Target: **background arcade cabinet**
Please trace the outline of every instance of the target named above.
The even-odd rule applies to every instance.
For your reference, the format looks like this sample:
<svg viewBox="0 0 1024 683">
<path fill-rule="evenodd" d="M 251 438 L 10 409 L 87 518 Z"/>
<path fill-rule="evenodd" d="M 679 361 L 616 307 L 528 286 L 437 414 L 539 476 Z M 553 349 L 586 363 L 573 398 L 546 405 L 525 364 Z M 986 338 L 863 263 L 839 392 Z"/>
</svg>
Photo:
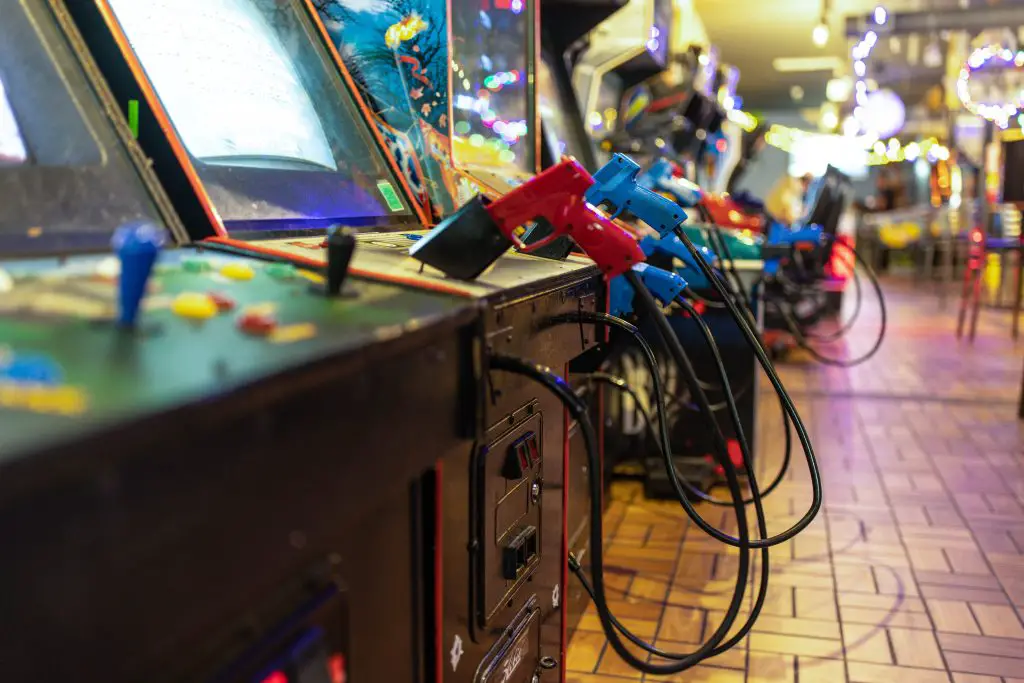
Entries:
<svg viewBox="0 0 1024 683">
<path fill-rule="evenodd" d="M 622 128 L 622 118 L 629 113 L 622 111 L 624 94 L 635 86 L 664 70 L 668 64 L 673 7 L 671 0 L 630 0 L 627 4 L 603 21 L 589 33 L 586 46 L 578 56 L 572 76 L 572 82 L 590 133 L 600 143 Z M 610 146 L 601 144 L 598 161 L 601 166 L 608 161 Z"/>
<path fill-rule="evenodd" d="M 588 259 L 551 260 L 511 253 L 473 282 L 454 280 L 408 257 L 408 249 L 422 234 L 415 203 L 407 201 L 408 177 L 394 172 L 379 126 L 368 126 L 330 33 L 310 4 L 302 1 L 224 0 L 170 13 L 167 1 L 141 7 L 127 0 L 97 0 L 76 11 L 122 98 L 144 98 L 143 125 L 160 123 L 162 135 L 141 136 L 160 175 L 198 216 L 195 234 L 208 246 L 326 270 L 329 281 L 340 252 L 326 236 L 326 226 L 340 225 L 357 232 L 350 273 L 449 295 L 453 301 L 477 301 L 486 311 L 473 348 L 517 355 L 559 369 L 593 344 L 593 332 L 577 325 L 544 326 L 550 315 L 597 308 L 604 297 L 598 270 Z M 442 551 L 434 570 L 438 603 L 430 602 L 429 670 L 446 681 L 471 680 L 478 666 L 498 664 L 510 644 L 530 643 L 523 670 L 539 670 L 541 660 L 562 661 L 562 587 L 566 574 L 563 505 L 567 440 L 564 412 L 558 400 L 517 377 L 497 373 L 476 377 L 478 411 L 469 430 L 476 442 L 450 449 L 437 471 L 428 509 L 440 513 L 440 523 L 425 536 Z M 504 170 L 525 176 L 536 160 L 536 126 L 532 125 L 531 46 L 515 37 L 531 34 L 535 8 L 511 5 L 483 11 L 473 3 L 474 24 L 452 30 L 468 32 L 453 56 L 462 66 L 457 74 L 466 92 L 491 91 L 489 108 L 460 109 L 452 127 L 466 166 L 496 184 Z M 182 87 L 179 75 L 192 57 L 169 60 L 176 50 L 187 51 L 191 34 L 202 41 L 205 58 L 201 81 L 210 74 L 209 53 L 218 54 L 220 78 L 239 72 L 231 87 L 243 90 L 229 97 L 206 82 Z M 252 128 L 227 126 L 219 138 L 190 125 L 192 115 L 207 120 L 238 105 L 235 97 L 245 97 L 245 109 L 275 114 Z M 529 460 L 513 475 L 504 465 L 524 454 Z M 168 26 L 176 27 L 174 46 L 164 43 Z M 406 37 L 415 29 L 407 24 L 396 33 Z M 521 548 L 524 561 L 506 564 Z M 260 88 L 245 85 L 258 75 Z M 473 361 L 478 374 L 487 366 Z"/>
<path fill-rule="evenodd" d="M 543 133 L 542 142 L 542 167 L 547 168 L 559 162 L 564 155 L 576 158 L 590 173 L 596 172 L 599 166 L 593 141 L 584 124 L 584 111 L 572 86 L 572 73 L 580 50 L 585 49 L 586 37 L 591 30 L 625 5 L 625 0 L 545 0 L 541 20 L 541 54 L 537 75 L 538 105 Z"/>
<path fill-rule="evenodd" d="M 10 636 L 0 643 L 0 659 L 10 680 L 101 680 L 114 682 L 423 681 L 428 658 L 423 636 L 434 559 L 418 527 L 427 496 L 420 479 L 445 449 L 469 449 L 473 407 L 462 382 L 470 377 L 478 312 L 465 301 L 377 283 L 347 280 L 345 296 L 330 296 L 316 274 L 196 248 L 161 249 L 167 231 L 180 238 L 185 230 L 140 153 L 60 1 L 0 0 L 0 133 L 0 283 L 0 530 L 4 539 L 0 623 Z"/>
</svg>

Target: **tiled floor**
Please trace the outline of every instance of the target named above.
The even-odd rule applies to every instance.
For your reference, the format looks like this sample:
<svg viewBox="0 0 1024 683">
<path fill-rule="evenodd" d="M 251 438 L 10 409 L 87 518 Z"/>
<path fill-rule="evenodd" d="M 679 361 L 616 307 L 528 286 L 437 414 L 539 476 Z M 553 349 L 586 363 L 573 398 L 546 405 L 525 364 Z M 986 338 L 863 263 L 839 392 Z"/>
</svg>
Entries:
<svg viewBox="0 0 1024 683">
<path fill-rule="evenodd" d="M 815 523 L 795 540 L 772 551 L 771 587 L 764 612 L 751 633 L 735 650 L 669 680 L 725 683 L 1024 683 L 1024 425 L 1016 416 L 1024 346 L 1010 341 L 1008 315 L 984 310 L 974 346 L 955 341 L 953 307 L 942 311 L 934 294 L 889 282 L 890 335 L 878 357 L 851 371 L 795 361 L 780 369 L 811 433 L 823 474 L 826 504 Z M 639 635 L 677 652 L 691 650 L 719 623 L 730 596 L 737 557 L 690 525 L 677 504 L 645 501 L 636 485 L 616 485 L 606 521 L 608 573 L 614 612 Z M 593 610 L 585 616 L 568 654 L 569 683 L 605 683 L 641 679 L 608 648 Z M 765 501 L 772 534 L 787 528 L 808 505 L 807 474 L 801 462 L 795 463 L 787 482 Z M 768 481 L 778 460 L 781 429 L 776 409 L 766 406 L 760 417 L 760 480 Z M 869 316 L 860 325 L 852 350 L 865 346 L 872 332 Z M 700 508 L 709 518 L 727 522 L 723 509 Z"/>
</svg>

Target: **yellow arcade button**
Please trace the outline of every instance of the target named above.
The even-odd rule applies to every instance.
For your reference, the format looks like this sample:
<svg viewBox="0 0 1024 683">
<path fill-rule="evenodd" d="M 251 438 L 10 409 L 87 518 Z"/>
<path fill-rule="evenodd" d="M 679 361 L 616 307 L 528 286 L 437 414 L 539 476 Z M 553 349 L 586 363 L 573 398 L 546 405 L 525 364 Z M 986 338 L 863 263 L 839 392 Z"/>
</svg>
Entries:
<svg viewBox="0 0 1024 683">
<path fill-rule="evenodd" d="M 195 320 L 204 320 L 214 317 L 218 312 L 218 308 L 214 299 L 207 294 L 186 292 L 178 295 L 172 303 L 171 309 L 174 314 L 184 318 Z"/>
<path fill-rule="evenodd" d="M 248 264 L 242 263 L 227 263 L 219 269 L 221 275 L 230 279 L 237 280 L 251 280 L 254 276 L 254 271 Z"/>
</svg>

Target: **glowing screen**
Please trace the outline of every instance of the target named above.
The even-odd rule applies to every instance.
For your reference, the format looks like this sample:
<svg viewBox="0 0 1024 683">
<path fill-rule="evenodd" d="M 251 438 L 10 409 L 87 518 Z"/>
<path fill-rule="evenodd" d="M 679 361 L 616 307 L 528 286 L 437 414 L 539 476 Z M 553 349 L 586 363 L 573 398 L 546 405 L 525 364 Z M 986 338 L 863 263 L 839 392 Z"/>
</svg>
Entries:
<svg viewBox="0 0 1024 683">
<path fill-rule="evenodd" d="M 194 158 L 201 179 L 230 231 L 322 226 L 312 224 L 283 226 L 280 221 L 325 221 L 340 219 L 353 226 L 374 224 L 391 215 L 410 213 L 387 164 L 329 55 L 316 43 L 311 22 L 302 3 L 291 0 L 110 0 L 111 7 L 189 154 Z"/>
<path fill-rule="evenodd" d="M 529 120 L 531 91 L 530 76 L 533 60 L 530 55 L 532 39 L 530 25 L 533 16 L 526 4 L 536 0 L 452 0 L 452 62 L 453 149 L 456 162 L 466 165 L 499 166 L 513 165 L 528 173 L 535 171 L 534 127 Z"/>
<path fill-rule="evenodd" d="M 2 76 L 0 76 L 0 165 L 11 165 L 23 163 L 27 160 L 27 151 L 7 95 Z"/>
<path fill-rule="evenodd" d="M 111 5 L 145 68 L 189 152 L 200 160 L 215 160 L 228 157 L 265 157 L 299 160 L 336 170 L 330 146 L 315 110 L 282 43 L 254 4 L 246 0 L 114 0 Z M 180 29 L 183 16 L 190 18 L 187 32 Z"/>
</svg>

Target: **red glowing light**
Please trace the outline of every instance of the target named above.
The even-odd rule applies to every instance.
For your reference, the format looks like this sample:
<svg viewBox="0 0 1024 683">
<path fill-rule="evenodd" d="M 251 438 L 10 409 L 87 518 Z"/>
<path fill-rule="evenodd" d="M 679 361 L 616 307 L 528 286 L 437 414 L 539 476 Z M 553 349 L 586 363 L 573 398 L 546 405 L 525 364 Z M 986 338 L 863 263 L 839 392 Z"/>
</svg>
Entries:
<svg viewBox="0 0 1024 683">
<path fill-rule="evenodd" d="M 278 671 L 274 671 L 264 678 L 261 683 L 289 683 L 288 678 L 284 672 Z"/>
<path fill-rule="evenodd" d="M 979 231 L 973 231 L 971 235 L 971 239 L 976 243 L 980 243 L 983 239 L 983 234 Z"/>
<path fill-rule="evenodd" d="M 328 661 L 328 669 L 331 683 L 347 683 L 346 663 L 344 655 L 338 653 L 331 656 Z"/>
<path fill-rule="evenodd" d="M 725 139 L 717 140 L 715 145 L 718 152 L 723 153 L 727 150 L 727 143 Z"/>
</svg>

